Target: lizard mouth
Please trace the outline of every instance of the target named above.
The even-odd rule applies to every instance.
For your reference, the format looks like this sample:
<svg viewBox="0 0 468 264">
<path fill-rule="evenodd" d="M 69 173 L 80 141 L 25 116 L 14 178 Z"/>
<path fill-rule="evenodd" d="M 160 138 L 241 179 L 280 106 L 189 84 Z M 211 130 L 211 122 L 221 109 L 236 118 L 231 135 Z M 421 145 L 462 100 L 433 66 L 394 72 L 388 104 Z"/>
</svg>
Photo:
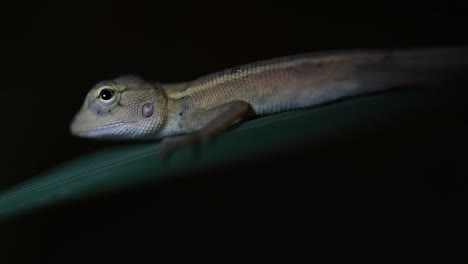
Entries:
<svg viewBox="0 0 468 264">
<path fill-rule="evenodd" d="M 124 121 L 120 122 L 95 126 L 83 126 L 78 123 L 80 122 L 73 122 L 70 126 L 70 130 L 73 135 L 80 137 L 90 138 L 105 137 L 124 137 L 120 134 L 125 130 L 117 129 L 126 124 L 135 123 L 137 121 Z"/>
</svg>

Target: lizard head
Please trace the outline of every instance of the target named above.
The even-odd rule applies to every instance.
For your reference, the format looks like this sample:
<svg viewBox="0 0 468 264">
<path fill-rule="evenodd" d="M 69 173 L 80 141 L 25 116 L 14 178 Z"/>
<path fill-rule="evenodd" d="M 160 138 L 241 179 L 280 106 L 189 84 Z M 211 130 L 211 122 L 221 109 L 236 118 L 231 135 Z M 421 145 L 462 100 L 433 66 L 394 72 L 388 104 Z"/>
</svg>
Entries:
<svg viewBox="0 0 468 264">
<path fill-rule="evenodd" d="M 70 126 L 71 133 L 76 136 L 91 138 L 102 138 L 119 139 L 142 138 L 147 137 L 157 132 L 162 126 L 165 120 L 167 111 L 167 101 L 164 92 L 160 89 L 136 76 L 123 76 L 112 80 L 100 82 L 93 86 L 88 93 L 81 108 L 75 116 Z"/>
</svg>

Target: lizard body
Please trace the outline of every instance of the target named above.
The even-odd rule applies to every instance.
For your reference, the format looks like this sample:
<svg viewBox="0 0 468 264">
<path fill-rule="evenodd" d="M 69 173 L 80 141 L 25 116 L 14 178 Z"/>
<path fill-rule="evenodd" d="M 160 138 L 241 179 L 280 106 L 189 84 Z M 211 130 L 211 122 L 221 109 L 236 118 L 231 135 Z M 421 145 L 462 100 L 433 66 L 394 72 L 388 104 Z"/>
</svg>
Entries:
<svg viewBox="0 0 468 264">
<path fill-rule="evenodd" d="M 243 65 L 208 75 L 189 82 L 169 84 L 147 81 L 135 76 L 122 76 L 112 80 L 100 82 L 90 90 L 80 110 L 76 115 L 71 125 L 71 132 L 76 136 L 95 138 L 137 139 L 150 139 L 167 138 L 166 145 L 176 145 L 203 139 L 209 139 L 228 128 L 241 119 L 262 116 L 295 109 L 315 106 L 348 97 L 381 91 L 400 85 L 426 83 L 455 79 L 468 79 L 468 47 L 455 48 L 443 48 L 395 50 L 365 50 L 337 51 L 296 55 L 271 59 Z"/>
</svg>

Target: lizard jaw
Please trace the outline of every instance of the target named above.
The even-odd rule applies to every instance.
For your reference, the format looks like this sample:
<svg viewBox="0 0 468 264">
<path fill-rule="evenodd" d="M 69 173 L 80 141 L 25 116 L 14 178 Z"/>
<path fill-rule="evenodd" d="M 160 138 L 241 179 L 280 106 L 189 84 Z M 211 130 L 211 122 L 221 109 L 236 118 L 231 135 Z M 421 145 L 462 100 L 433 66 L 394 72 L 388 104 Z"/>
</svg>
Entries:
<svg viewBox="0 0 468 264">
<path fill-rule="evenodd" d="M 125 136 L 124 131 L 125 133 L 125 128 L 121 128 L 126 124 L 134 123 L 137 121 L 128 121 L 124 122 L 120 122 L 116 123 L 108 124 L 92 127 L 86 127 L 84 128 L 75 122 L 71 123 L 70 129 L 71 133 L 76 136 L 86 138 L 124 138 Z"/>
</svg>

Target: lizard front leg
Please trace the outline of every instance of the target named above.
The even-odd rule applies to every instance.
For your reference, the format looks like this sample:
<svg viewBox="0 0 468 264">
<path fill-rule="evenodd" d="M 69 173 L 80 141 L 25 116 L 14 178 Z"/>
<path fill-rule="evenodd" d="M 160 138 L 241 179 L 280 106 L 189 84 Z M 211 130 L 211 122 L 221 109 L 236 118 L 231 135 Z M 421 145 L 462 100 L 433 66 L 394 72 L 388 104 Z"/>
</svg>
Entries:
<svg viewBox="0 0 468 264">
<path fill-rule="evenodd" d="M 245 118 L 252 113 L 252 108 L 250 104 L 244 101 L 233 101 L 218 106 L 205 111 L 202 111 L 196 114 L 199 115 L 208 116 L 215 115 L 206 125 L 196 132 L 184 135 L 165 138 L 162 142 L 161 155 L 164 159 L 166 157 L 175 150 L 190 145 L 195 144 L 199 142 L 206 143 L 210 141 L 219 134 L 232 126 L 237 122 Z M 196 115 L 194 117 L 197 121 Z"/>
</svg>

